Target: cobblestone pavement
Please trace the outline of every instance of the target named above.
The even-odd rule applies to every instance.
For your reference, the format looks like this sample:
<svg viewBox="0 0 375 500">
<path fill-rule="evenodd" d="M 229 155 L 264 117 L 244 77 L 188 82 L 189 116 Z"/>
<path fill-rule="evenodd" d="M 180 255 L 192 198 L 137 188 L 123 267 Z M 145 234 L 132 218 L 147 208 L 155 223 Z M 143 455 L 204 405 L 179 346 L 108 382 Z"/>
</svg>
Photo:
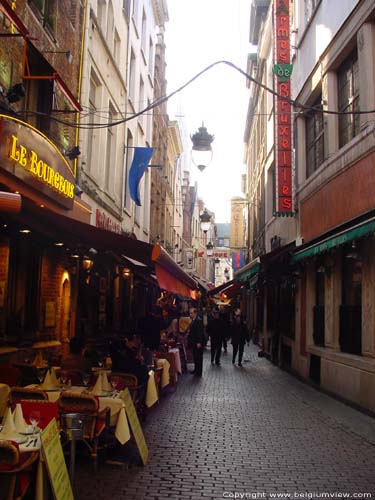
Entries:
<svg viewBox="0 0 375 500">
<path fill-rule="evenodd" d="M 225 498 L 275 498 L 274 494 L 290 493 L 292 498 L 317 498 L 326 493 L 326 498 L 339 498 L 339 493 L 345 494 L 347 498 L 375 498 L 375 420 L 319 392 L 277 368 L 264 358 L 258 358 L 255 346 L 245 348 L 245 362 L 243 368 L 231 365 L 231 355 L 222 355 L 222 366 L 210 366 L 209 353 L 205 353 L 203 378 L 197 378 L 189 374 L 183 375 L 175 392 L 166 396 L 147 418 L 144 431 L 150 454 L 149 462 L 146 466 L 120 467 L 102 463 L 96 476 L 90 461 L 78 463 L 75 483 L 76 499 L 175 500 L 219 500 Z M 360 496 L 370 492 L 372 496 Z"/>
</svg>

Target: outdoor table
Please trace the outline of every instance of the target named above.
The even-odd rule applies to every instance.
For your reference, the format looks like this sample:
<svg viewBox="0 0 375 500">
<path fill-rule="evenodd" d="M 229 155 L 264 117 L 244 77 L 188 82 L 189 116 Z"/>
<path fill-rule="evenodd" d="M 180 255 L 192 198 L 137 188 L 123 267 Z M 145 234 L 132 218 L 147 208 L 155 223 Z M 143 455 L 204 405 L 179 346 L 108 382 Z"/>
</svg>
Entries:
<svg viewBox="0 0 375 500">
<path fill-rule="evenodd" d="M 149 370 L 149 378 L 147 384 L 145 403 L 147 407 L 148 408 L 149 408 L 155 404 L 158 400 L 158 394 L 156 385 L 155 380 L 155 374 L 153 370 Z"/>
<path fill-rule="evenodd" d="M 161 388 L 162 388 L 166 387 L 169 383 L 170 379 L 169 372 L 170 364 L 167 359 L 163 358 L 160 358 L 156 360 L 156 365 L 157 367 L 161 367 L 163 368 L 161 378 Z"/>
<path fill-rule="evenodd" d="M 39 461 L 38 461 L 36 478 L 35 487 L 35 500 L 43 500 L 47 498 L 47 477 L 45 473 L 45 469 L 42 454 L 40 453 L 41 449 L 41 445 L 40 434 L 38 433 L 29 436 L 25 436 L 20 434 L 15 431 L 13 434 L 8 434 L 4 435 L 1 431 L 0 434 L 0 440 L 11 440 L 17 442 L 19 446 L 20 453 L 30 453 L 35 451 L 39 452 Z"/>
<path fill-rule="evenodd" d="M 110 425 L 115 427 L 115 437 L 121 444 L 125 444 L 130 438 L 130 432 L 125 411 L 125 405 L 118 392 L 111 394 L 107 392 L 98 396 L 99 404 L 99 412 L 108 407 L 110 410 Z M 48 394 L 48 401 L 55 402 L 59 399 L 61 391 L 65 388 L 56 388 L 44 391 Z M 87 391 L 87 387 L 73 386 L 68 389 L 74 392 L 80 392 Z"/>
<path fill-rule="evenodd" d="M 173 348 L 168 351 L 172 355 L 174 363 L 175 369 L 176 378 L 177 378 L 177 374 L 181 374 L 182 373 L 181 364 L 180 353 L 178 348 Z"/>
</svg>

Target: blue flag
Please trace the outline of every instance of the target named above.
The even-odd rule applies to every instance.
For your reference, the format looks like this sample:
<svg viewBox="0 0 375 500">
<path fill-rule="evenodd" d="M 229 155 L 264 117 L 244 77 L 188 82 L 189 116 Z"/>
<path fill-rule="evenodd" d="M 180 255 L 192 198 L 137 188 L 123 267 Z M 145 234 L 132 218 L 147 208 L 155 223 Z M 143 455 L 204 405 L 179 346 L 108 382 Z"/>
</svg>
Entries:
<svg viewBox="0 0 375 500">
<path fill-rule="evenodd" d="M 152 156 L 153 152 L 153 147 L 136 147 L 134 151 L 134 155 L 132 163 L 129 172 L 129 188 L 130 196 L 135 203 L 139 206 L 141 206 L 139 191 L 139 184 L 142 177 L 145 171 Z"/>
</svg>

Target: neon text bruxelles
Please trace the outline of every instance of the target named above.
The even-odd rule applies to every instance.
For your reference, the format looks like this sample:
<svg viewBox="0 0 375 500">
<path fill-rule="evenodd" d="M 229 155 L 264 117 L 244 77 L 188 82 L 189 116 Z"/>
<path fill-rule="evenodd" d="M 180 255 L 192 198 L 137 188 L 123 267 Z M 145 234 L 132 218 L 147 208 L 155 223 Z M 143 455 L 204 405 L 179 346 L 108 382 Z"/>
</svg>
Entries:
<svg viewBox="0 0 375 500">
<path fill-rule="evenodd" d="M 62 195 L 68 198 L 74 198 L 74 185 L 57 172 L 50 166 L 41 159 L 39 159 L 37 153 L 31 149 L 29 150 L 24 146 L 18 143 L 18 138 L 13 134 L 10 139 L 10 147 L 8 153 L 8 157 L 12 160 L 16 162 L 40 181 L 48 185 Z"/>
</svg>

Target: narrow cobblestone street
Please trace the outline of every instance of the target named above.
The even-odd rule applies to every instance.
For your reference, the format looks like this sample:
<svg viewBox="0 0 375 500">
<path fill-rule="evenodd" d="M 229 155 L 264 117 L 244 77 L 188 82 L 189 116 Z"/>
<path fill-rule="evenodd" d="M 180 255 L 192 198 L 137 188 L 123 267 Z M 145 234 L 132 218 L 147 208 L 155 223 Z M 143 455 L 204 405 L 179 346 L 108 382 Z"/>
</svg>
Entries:
<svg viewBox="0 0 375 500">
<path fill-rule="evenodd" d="M 272 498 L 272 494 L 290 493 L 293 498 L 313 498 L 328 492 L 332 499 L 340 493 L 349 494 L 346 498 L 367 498 L 358 494 L 371 493 L 375 499 L 375 420 L 319 392 L 277 368 L 264 358 L 258 358 L 256 347 L 245 347 L 245 362 L 243 368 L 232 365 L 230 354 L 222 356 L 221 367 L 210 365 L 208 350 L 204 358 L 204 372 L 201 380 L 189 374 L 182 375 L 175 393 L 165 396 L 158 407 L 148 416 L 144 431 L 150 454 L 147 466 L 120 467 L 101 463 L 96 477 L 90 461 L 78 463 L 75 485 L 76 498 L 80 500 L 89 499 L 157 500 L 164 499 L 189 500 L 219 500 L 223 498 Z"/>
</svg>

